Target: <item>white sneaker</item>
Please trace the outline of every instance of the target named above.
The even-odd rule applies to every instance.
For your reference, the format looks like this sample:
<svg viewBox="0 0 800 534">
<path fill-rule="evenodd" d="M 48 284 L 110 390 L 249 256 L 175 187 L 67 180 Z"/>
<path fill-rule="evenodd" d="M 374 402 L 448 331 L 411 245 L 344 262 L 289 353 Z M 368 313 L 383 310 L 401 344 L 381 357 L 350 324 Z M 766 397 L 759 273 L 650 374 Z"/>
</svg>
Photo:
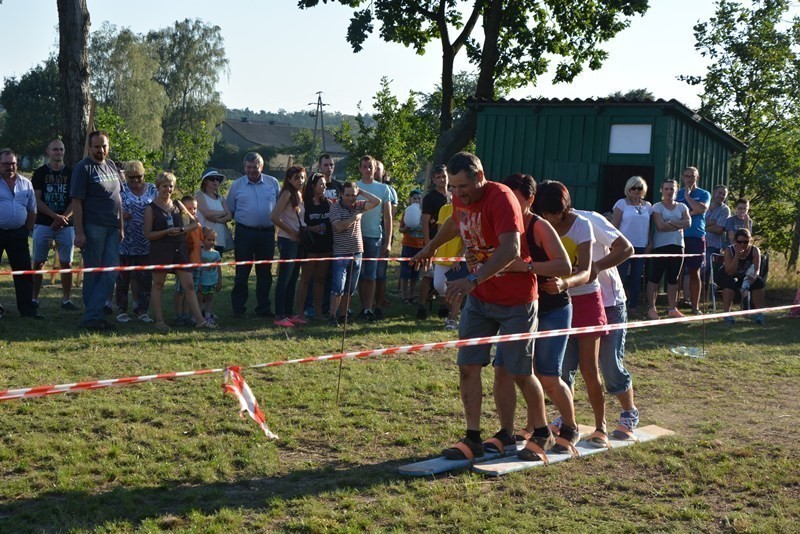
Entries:
<svg viewBox="0 0 800 534">
<path fill-rule="evenodd" d="M 144 313 L 138 316 L 139 320 L 145 323 L 152 323 L 155 321 L 146 313 Z"/>
<path fill-rule="evenodd" d="M 121 323 L 126 323 L 130 322 L 130 318 L 127 313 L 121 313 L 117 315 L 117 321 Z"/>
<path fill-rule="evenodd" d="M 452 319 L 447 319 L 445 322 L 445 329 L 448 330 L 457 330 L 458 328 L 458 323 L 456 320 Z"/>
</svg>

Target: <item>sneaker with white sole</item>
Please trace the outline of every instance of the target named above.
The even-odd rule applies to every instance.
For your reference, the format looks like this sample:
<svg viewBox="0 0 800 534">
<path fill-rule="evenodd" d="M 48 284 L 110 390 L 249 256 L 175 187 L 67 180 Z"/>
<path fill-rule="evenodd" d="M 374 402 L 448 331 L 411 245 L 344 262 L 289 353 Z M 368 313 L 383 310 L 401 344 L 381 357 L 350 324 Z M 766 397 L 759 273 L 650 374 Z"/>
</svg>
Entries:
<svg viewBox="0 0 800 534">
<path fill-rule="evenodd" d="M 143 313 L 139 315 L 138 319 L 143 322 L 146 323 L 153 323 L 154 321 L 149 315 L 148 313 Z"/>
<path fill-rule="evenodd" d="M 130 318 L 127 313 L 124 313 L 124 312 L 117 315 L 116 320 L 121 323 L 126 323 L 130 322 Z"/>
<path fill-rule="evenodd" d="M 639 423 L 639 411 L 635 408 L 631 410 L 623 410 L 620 414 L 617 428 L 612 433 L 612 438 L 620 440 L 630 440 L 635 438 L 634 432 Z"/>
<path fill-rule="evenodd" d="M 458 323 L 456 320 L 452 319 L 447 319 L 444 325 L 446 330 L 457 330 L 458 328 Z"/>
</svg>

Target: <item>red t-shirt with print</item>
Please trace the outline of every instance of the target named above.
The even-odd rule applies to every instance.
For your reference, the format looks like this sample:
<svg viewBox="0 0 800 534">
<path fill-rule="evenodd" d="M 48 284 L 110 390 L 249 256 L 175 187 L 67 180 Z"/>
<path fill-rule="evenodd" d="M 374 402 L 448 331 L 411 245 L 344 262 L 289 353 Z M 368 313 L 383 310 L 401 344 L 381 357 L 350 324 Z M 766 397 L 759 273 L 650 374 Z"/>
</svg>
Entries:
<svg viewBox="0 0 800 534">
<path fill-rule="evenodd" d="M 487 182 L 483 188 L 483 194 L 479 201 L 470 205 L 464 205 L 458 197 L 453 196 L 453 220 L 457 224 L 465 246 L 478 260 L 482 264 L 490 257 L 499 243 L 499 234 L 517 231 L 520 235 L 520 255 L 526 261 L 530 261 L 529 248 L 524 237 L 523 220 L 518 200 L 507 186 L 493 182 Z M 482 282 L 471 294 L 485 302 L 502 305 L 517 305 L 535 301 L 538 297 L 536 276 L 532 273 L 520 272 L 501 272 L 491 278 Z"/>
</svg>

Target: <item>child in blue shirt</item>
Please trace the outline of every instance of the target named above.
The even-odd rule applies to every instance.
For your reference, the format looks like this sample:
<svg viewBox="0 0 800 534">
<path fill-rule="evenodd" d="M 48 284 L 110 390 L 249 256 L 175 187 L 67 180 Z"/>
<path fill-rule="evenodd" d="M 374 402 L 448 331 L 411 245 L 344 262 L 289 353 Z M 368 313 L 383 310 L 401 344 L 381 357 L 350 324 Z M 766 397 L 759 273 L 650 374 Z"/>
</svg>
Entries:
<svg viewBox="0 0 800 534">
<path fill-rule="evenodd" d="M 216 323 L 218 318 L 212 312 L 212 303 L 214 294 L 220 292 L 222 287 L 222 281 L 221 266 L 202 267 L 200 270 L 200 277 L 198 295 L 198 299 L 202 309 L 205 320 Z M 217 263 L 221 261 L 221 253 L 215 248 L 217 233 L 212 229 L 204 226 L 201 256 L 201 263 Z"/>
</svg>

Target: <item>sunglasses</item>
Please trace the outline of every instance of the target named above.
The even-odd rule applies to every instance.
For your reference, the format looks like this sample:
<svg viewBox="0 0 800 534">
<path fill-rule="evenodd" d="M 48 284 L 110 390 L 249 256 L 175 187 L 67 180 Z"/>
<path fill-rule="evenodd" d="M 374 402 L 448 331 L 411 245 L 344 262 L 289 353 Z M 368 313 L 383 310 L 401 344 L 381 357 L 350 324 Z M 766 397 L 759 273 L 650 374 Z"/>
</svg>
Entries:
<svg viewBox="0 0 800 534">
<path fill-rule="evenodd" d="M 133 181 L 142 180 L 143 176 L 144 175 L 132 175 L 130 174 L 126 177 L 130 180 L 135 180 Z"/>
<path fill-rule="evenodd" d="M 635 186 L 630 188 L 631 191 L 642 191 L 643 189 L 643 187 L 639 186 Z"/>
<path fill-rule="evenodd" d="M 736 240 L 736 243 L 738 244 L 742 244 L 746 245 L 749 244 L 749 240 Z"/>
</svg>

